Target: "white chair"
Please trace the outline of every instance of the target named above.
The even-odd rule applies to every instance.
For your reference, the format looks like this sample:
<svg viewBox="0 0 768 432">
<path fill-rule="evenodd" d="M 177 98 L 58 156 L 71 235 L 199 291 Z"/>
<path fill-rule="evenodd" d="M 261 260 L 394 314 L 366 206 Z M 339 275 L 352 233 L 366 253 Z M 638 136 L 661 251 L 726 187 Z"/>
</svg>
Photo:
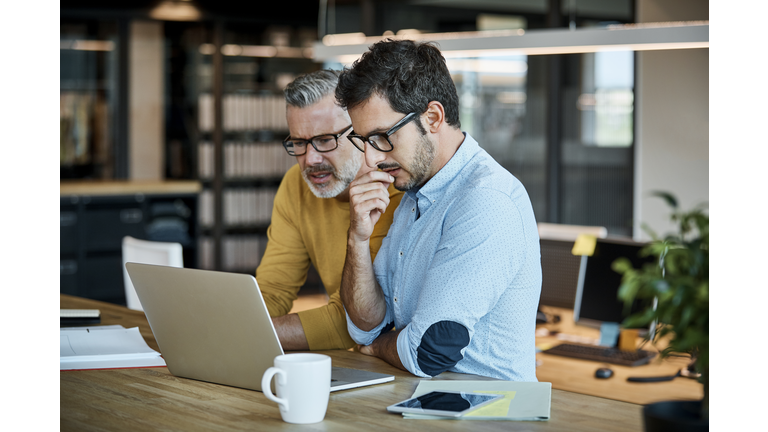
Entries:
<svg viewBox="0 0 768 432">
<path fill-rule="evenodd" d="M 539 222 L 537 225 L 540 239 L 545 240 L 575 241 L 579 234 L 589 234 L 599 238 L 607 238 L 607 228 L 599 226 L 590 226 L 570 225 L 549 223 Z"/>
<path fill-rule="evenodd" d="M 183 250 L 180 243 L 170 242 L 161 242 L 142 240 L 127 236 L 122 239 L 122 256 L 124 280 L 127 307 L 130 309 L 144 311 L 125 267 L 125 263 L 129 262 L 162 265 L 183 268 Z"/>
</svg>

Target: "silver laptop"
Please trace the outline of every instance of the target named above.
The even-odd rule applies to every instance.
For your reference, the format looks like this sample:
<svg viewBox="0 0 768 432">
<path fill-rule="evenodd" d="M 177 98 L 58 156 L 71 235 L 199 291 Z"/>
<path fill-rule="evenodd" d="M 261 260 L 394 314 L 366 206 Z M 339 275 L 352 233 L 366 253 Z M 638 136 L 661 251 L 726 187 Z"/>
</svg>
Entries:
<svg viewBox="0 0 768 432">
<path fill-rule="evenodd" d="M 162 355 L 170 372 L 176 376 L 261 391 L 262 374 L 272 365 L 275 357 L 284 353 L 255 278 L 251 275 L 132 263 L 128 262 L 125 266 L 137 293 Z M 331 391 L 341 390 L 393 381 L 395 376 L 361 370 L 332 367 Z"/>
</svg>

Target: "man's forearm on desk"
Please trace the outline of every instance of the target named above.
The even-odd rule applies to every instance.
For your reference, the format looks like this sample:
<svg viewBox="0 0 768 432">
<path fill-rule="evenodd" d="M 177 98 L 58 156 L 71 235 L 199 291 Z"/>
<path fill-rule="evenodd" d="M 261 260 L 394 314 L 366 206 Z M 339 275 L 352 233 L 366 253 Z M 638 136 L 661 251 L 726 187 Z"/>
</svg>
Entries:
<svg viewBox="0 0 768 432">
<path fill-rule="evenodd" d="M 371 345 L 365 346 L 361 346 L 359 349 L 362 354 L 378 357 L 397 368 L 408 371 L 403 365 L 398 353 L 397 344 L 398 336 L 401 330 L 396 330 L 385 333 L 378 337 Z"/>
<path fill-rule="evenodd" d="M 290 314 L 272 318 L 272 321 L 283 349 L 286 350 L 309 350 L 309 345 L 298 314 Z"/>
</svg>

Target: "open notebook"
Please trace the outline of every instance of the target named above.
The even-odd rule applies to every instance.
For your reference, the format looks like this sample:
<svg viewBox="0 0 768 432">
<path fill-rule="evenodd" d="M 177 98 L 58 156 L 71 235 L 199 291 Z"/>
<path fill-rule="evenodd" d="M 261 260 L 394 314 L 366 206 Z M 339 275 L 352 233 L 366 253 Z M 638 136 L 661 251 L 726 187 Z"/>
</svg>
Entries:
<svg viewBox="0 0 768 432">
<path fill-rule="evenodd" d="M 276 356 L 284 354 L 255 277 L 250 275 L 132 263 L 126 263 L 126 268 L 140 300 L 153 333 L 170 372 L 177 376 L 261 391 L 261 378 L 267 368 L 271 367 Z M 359 370 L 333 367 L 332 374 L 331 391 L 341 390 L 392 381 L 395 376 Z"/>
</svg>

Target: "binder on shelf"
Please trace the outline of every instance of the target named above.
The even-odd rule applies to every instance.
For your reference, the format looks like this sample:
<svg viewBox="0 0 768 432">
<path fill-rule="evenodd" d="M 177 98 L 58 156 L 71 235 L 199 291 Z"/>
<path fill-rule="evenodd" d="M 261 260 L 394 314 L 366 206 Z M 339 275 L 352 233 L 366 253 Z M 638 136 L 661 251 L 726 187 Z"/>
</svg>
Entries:
<svg viewBox="0 0 768 432">
<path fill-rule="evenodd" d="M 213 226 L 214 218 L 214 200 L 213 191 L 210 189 L 203 189 L 199 196 L 199 222 L 202 227 L 208 228 Z"/>
<path fill-rule="evenodd" d="M 250 273 L 254 273 L 260 262 L 262 256 L 266 247 L 267 239 L 264 235 L 228 235 L 223 238 L 222 243 L 222 252 L 223 268 L 228 271 L 244 271 Z"/>
<path fill-rule="evenodd" d="M 233 165 L 234 169 L 234 177 L 239 178 L 245 177 L 244 174 L 244 168 L 243 163 L 244 161 L 242 156 L 243 154 L 243 142 L 234 142 L 234 161 Z"/>
<path fill-rule="evenodd" d="M 266 113 L 265 100 L 261 97 L 256 98 L 257 115 L 253 117 L 257 118 L 257 129 L 267 129 Z"/>
<path fill-rule="evenodd" d="M 241 130 L 245 130 L 244 121 L 244 116 L 243 95 L 234 95 L 233 100 L 234 98 L 233 105 L 234 129 L 239 131 Z"/>
<path fill-rule="evenodd" d="M 257 162 L 256 151 L 258 146 L 252 143 L 252 144 L 248 146 L 248 153 L 246 157 L 247 161 L 248 171 L 248 177 L 256 177 L 259 171 L 257 169 Z"/>
<path fill-rule="evenodd" d="M 222 97 L 222 125 L 225 131 L 241 131 L 266 129 L 284 131 L 288 129 L 285 115 L 286 103 L 282 95 L 268 95 L 227 94 Z M 198 96 L 198 120 L 200 131 L 209 132 L 214 129 L 214 99 L 211 93 L 203 93 Z"/>
<path fill-rule="evenodd" d="M 214 127 L 214 106 L 213 95 L 205 93 L 198 96 L 198 126 L 201 131 L 206 132 L 212 131 Z"/>
<path fill-rule="evenodd" d="M 198 148 L 198 174 L 201 179 L 209 179 L 213 177 L 213 144 L 208 141 L 200 141 Z"/>
<path fill-rule="evenodd" d="M 214 270 L 214 243 L 212 237 L 202 236 L 199 240 L 198 249 L 199 247 L 199 264 L 201 269 L 210 270 Z"/>
</svg>

